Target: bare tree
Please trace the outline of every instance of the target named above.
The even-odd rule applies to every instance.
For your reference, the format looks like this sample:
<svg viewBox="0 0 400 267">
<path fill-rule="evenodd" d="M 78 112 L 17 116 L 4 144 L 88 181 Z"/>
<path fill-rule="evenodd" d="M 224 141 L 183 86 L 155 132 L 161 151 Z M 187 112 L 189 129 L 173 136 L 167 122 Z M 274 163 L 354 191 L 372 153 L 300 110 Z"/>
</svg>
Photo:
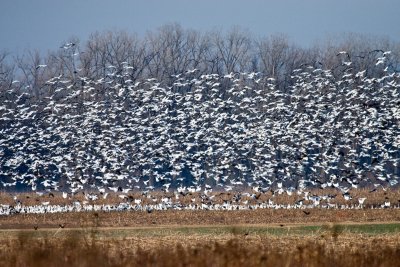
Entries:
<svg viewBox="0 0 400 267">
<path fill-rule="evenodd" d="M 275 79 L 278 83 L 282 81 L 285 75 L 289 57 L 290 52 L 290 48 L 288 40 L 286 36 L 280 34 L 278 35 L 274 35 L 270 37 L 264 38 L 256 42 L 256 47 L 260 62 L 260 71 L 266 75 L 270 77 Z M 296 56 L 293 52 L 292 57 L 292 61 L 296 62 Z"/>
<path fill-rule="evenodd" d="M 212 41 L 215 47 L 216 51 L 216 58 L 220 61 L 222 65 L 222 69 L 219 70 L 220 73 L 226 73 L 247 71 L 249 66 L 251 55 L 251 39 L 249 35 L 238 27 L 234 27 L 233 29 L 224 36 L 219 32 L 214 33 Z"/>
<path fill-rule="evenodd" d="M 9 54 L 4 51 L 0 53 L 0 91 L 2 91 L 7 90 L 11 88 L 14 76 L 14 66 L 11 62 L 7 62 L 9 61 Z"/>
<path fill-rule="evenodd" d="M 208 45 L 207 39 L 198 32 L 193 30 L 185 30 L 178 24 L 170 24 L 162 27 L 155 33 L 151 32 L 147 34 L 146 38 L 147 56 L 149 59 L 149 63 L 147 66 L 147 70 L 148 76 L 156 78 L 160 80 L 166 80 L 170 79 L 172 75 L 178 74 L 194 68 L 205 68 L 205 64 L 204 60 Z"/>
<path fill-rule="evenodd" d="M 44 97 L 42 94 L 41 89 L 48 77 L 46 77 L 46 70 L 45 70 L 47 66 L 37 50 L 33 51 L 29 51 L 25 54 L 16 58 L 17 71 L 21 74 L 20 80 L 21 84 L 28 92 L 32 92 L 36 100 L 40 100 Z"/>
</svg>

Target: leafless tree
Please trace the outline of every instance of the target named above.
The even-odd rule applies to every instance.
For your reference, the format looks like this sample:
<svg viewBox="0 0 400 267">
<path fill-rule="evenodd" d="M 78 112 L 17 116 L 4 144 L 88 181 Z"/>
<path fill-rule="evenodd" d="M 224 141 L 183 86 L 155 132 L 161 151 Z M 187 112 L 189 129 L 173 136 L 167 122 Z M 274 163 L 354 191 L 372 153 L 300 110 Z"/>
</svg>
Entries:
<svg viewBox="0 0 400 267">
<path fill-rule="evenodd" d="M 147 66 L 147 73 L 149 77 L 154 77 L 161 81 L 164 80 L 168 81 L 172 76 L 190 70 L 197 68 L 205 68 L 205 57 L 208 47 L 208 40 L 198 32 L 193 30 L 185 30 L 178 24 L 171 24 L 161 27 L 155 32 L 149 32 L 146 37 L 147 56 L 149 64 Z"/>
<path fill-rule="evenodd" d="M 44 63 L 44 59 L 41 57 L 39 52 L 36 50 L 34 51 L 29 51 L 25 54 L 21 56 L 17 56 L 15 60 L 17 68 L 17 72 L 21 74 L 19 80 L 23 88 L 25 88 L 27 92 L 32 92 L 36 100 L 40 100 L 44 97 L 42 94 L 41 90 L 48 77 L 46 75 L 46 70 L 47 65 Z"/>
<path fill-rule="evenodd" d="M 250 36 L 244 31 L 237 27 L 235 27 L 224 36 L 221 32 L 214 32 L 212 40 L 214 47 L 215 45 L 216 54 L 215 52 L 216 57 L 222 66 L 222 69 L 218 69 L 220 73 L 226 73 L 247 71 L 250 64 L 251 54 L 251 45 L 252 45 Z"/>
<path fill-rule="evenodd" d="M 9 53 L 8 53 L 4 51 L 0 53 L 0 90 L 7 90 L 11 88 L 14 76 L 14 67 L 12 63 L 13 62 L 7 62 L 11 59 L 9 59 Z"/>
</svg>

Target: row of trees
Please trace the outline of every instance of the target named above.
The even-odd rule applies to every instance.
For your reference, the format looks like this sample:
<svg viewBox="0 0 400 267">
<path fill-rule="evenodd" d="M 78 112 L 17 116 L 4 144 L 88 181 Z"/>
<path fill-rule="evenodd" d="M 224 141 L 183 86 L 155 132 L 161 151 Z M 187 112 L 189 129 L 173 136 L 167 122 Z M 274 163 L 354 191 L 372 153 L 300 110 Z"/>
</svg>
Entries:
<svg viewBox="0 0 400 267">
<path fill-rule="evenodd" d="M 227 32 L 201 32 L 184 28 L 177 24 L 168 24 L 142 37 L 124 32 L 114 32 L 94 33 L 83 44 L 77 38 L 72 38 L 58 49 L 42 57 L 38 51 L 29 51 L 22 55 L 11 56 L 5 52 L 0 53 L 0 91 L 28 89 L 39 99 L 40 92 L 51 78 L 59 76 L 77 83 L 81 82 L 83 77 L 95 80 L 119 79 L 121 84 L 150 78 L 154 78 L 168 86 L 174 80 L 173 75 L 197 68 L 197 75 L 214 73 L 219 75 L 238 72 L 260 72 L 265 77 L 274 78 L 278 87 L 284 89 L 291 84 L 292 71 L 308 64 L 315 68 L 330 69 L 341 78 L 342 67 L 351 67 L 355 71 L 367 70 L 369 76 L 381 77 L 384 70 L 377 63 L 384 51 L 392 51 L 391 56 L 385 58 L 390 62 L 385 62 L 391 71 L 400 71 L 400 44 L 383 38 L 375 38 L 354 34 L 344 36 L 341 40 L 328 40 L 308 48 L 304 48 L 292 43 L 286 36 L 279 34 L 261 38 L 255 38 L 244 29 L 234 28 Z M 341 50 L 348 53 L 337 55 Z M 346 62 L 352 62 L 350 66 Z"/>
</svg>

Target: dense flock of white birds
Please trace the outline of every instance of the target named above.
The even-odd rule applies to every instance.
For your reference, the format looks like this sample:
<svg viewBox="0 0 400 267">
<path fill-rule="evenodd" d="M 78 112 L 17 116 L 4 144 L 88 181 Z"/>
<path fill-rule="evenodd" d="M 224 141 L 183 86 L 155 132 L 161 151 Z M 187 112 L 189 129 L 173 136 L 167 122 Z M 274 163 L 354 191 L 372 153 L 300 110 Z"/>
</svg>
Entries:
<svg viewBox="0 0 400 267">
<path fill-rule="evenodd" d="M 149 194 L 154 190 L 179 193 L 198 192 L 206 195 L 215 190 L 264 192 L 271 191 L 287 194 L 305 194 L 308 188 L 335 188 L 347 198 L 351 198 L 351 189 L 368 186 L 373 190 L 382 190 L 397 185 L 400 174 L 400 73 L 388 73 L 384 65 L 389 52 L 384 52 L 376 64 L 382 67 L 382 77 L 370 77 L 367 71 L 354 72 L 349 61 L 343 60 L 341 77 L 334 77 L 332 70 L 320 69 L 305 65 L 294 71 L 291 77 L 293 85 L 283 90 L 277 87 L 274 80 L 259 73 L 231 73 L 223 76 L 215 74 L 200 75 L 196 69 L 173 76 L 168 84 L 152 79 L 132 82 L 124 73 L 116 73 L 113 66 L 109 66 L 107 78 L 95 80 L 80 76 L 78 82 L 66 79 L 61 75 L 50 79 L 38 95 L 11 89 L 4 94 L 0 106 L 0 188 L 13 189 L 25 186 L 37 191 L 63 192 L 65 198 L 82 191 L 95 197 L 106 197 L 109 192 L 124 194 L 137 191 Z M 161 208 L 178 206 L 159 203 Z M 265 207 L 274 207 L 271 203 L 264 203 Z M 149 209 L 136 203 L 137 207 Z M 125 63 L 126 71 L 131 67 Z M 42 205 L 41 210 L 49 205 Z"/>
</svg>

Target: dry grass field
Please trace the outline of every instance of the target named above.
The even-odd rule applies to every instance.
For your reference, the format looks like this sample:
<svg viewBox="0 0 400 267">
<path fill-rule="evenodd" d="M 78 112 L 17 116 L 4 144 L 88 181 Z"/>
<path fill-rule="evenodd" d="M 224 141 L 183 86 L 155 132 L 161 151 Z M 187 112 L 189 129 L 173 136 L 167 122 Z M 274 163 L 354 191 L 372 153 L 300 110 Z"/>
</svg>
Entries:
<svg viewBox="0 0 400 267">
<path fill-rule="evenodd" d="M 36 226 L 39 228 L 58 228 L 60 224 L 64 225 L 69 228 L 79 228 L 91 226 L 104 227 L 134 227 L 153 226 L 151 227 L 185 225 L 191 226 L 206 225 L 224 226 L 237 225 L 260 225 L 267 224 L 271 225 L 290 224 L 308 224 L 339 223 L 353 222 L 364 223 L 395 222 L 400 222 L 400 209 L 352 210 L 338 210 L 316 209 L 309 210 L 309 215 L 305 214 L 303 210 L 289 210 L 281 209 L 277 210 L 267 209 L 259 209 L 257 210 L 217 211 L 176 211 L 172 210 L 164 211 L 154 211 L 150 213 L 144 212 L 112 212 L 108 213 L 104 212 L 66 213 L 44 214 L 19 214 L 8 216 L 0 216 L 0 229 L 32 229 Z"/>
<path fill-rule="evenodd" d="M 400 248 L 400 224 L 351 224 L 293 225 L 282 226 L 278 225 L 248 226 L 183 226 L 119 228 L 102 228 L 92 227 L 72 229 L 4 230 L 0 230 L 0 266 L 7 266 L 140 266 L 399 266 Z"/>
<path fill-rule="evenodd" d="M 400 208 L 377 209 L 365 208 L 358 209 L 267 209 L 227 211 L 185 210 L 110 212 L 81 212 L 45 214 L 16 214 L 8 216 L 0 216 L 0 266 L 58 266 L 193 266 L 400 266 Z M 18 194 L 17 198 L 26 205 L 46 201 L 61 204 L 77 200 L 83 196 L 77 196 L 73 199 L 64 199 L 58 195 L 53 196 L 29 194 Z M 390 201 L 394 203 L 400 199 L 398 191 L 376 192 L 370 193 L 366 190 L 355 193 L 357 197 L 366 197 L 369 204 Z M 0 204 L 13 203 L 15 194 L 1 193 Z M 279 201 L 283 202 L 296 201 L 296 196 L 281 195 Z M 107 203 L 119 201 L 118 197 L 110 196 Z M 352 199 L 356 205 L 357 198 Z M 221 194 L 221 198 L 229 196 Z"/>
</svg>

